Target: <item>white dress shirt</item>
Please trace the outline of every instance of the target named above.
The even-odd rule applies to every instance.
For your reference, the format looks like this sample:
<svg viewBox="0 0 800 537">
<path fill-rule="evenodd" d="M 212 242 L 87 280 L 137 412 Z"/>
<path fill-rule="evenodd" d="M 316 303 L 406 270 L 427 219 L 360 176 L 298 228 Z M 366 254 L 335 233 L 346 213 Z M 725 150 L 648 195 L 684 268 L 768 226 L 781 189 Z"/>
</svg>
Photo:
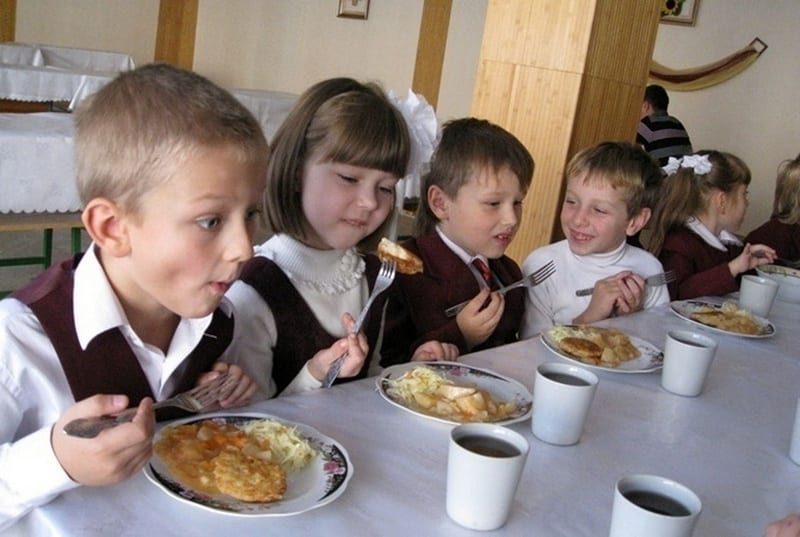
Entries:
<svg viewBox="0 0 800 537">
<path fill-rule="evenodd" d="M 0 425 L 0 531 L 32 508 L 47 502 L 63 491 L 78 486 L 64 473 L 51 448 L 49 431 L 65 410 L 75 403 L 65 375 L 53 346 L 33 312 L 24 304 L 12 297 L 0 301 Z M 138 359 L 157 401 L 171 395 L 185 359 L 198 343 L 211 321 L 212 315 L 197 319 L 181 319 L 166 354 L 159 349 L 143 342 L 133 331 L 97 258 L 92 244 L 74 272 L 73 311 L 78 339 L 83 349 L 97 335 L 111 328 L 118 327 Z M 223 300 L 221 309 L 230 315 L 230 304 Z"/>
</svg>

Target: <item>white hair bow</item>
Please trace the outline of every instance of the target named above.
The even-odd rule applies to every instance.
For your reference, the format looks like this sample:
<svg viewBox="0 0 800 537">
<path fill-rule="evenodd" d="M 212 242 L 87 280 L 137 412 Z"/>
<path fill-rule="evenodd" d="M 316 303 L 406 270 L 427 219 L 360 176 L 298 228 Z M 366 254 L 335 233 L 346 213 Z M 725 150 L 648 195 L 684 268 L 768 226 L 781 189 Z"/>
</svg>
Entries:
<svg viewBox="0 0 800 537">
<path fill-rule="evenodd" d="M 677 172 L 679 168 L 691 168 L 696 175 L 704 175 L 710 172 L 712 168 L 712 164 L 709 159 L 708 155 L 698 155 L 688 155 L 684 156 L 679 159 L 674 157 L 669 157 L 668 162 L 662 169 L 668 176 Z"/>
<path fill-rule="evenodd" d="M 393 91 L 389 91 L 389 98 L 400 111 L 408 125 L 411 144 L 411 153 L 407 169 L 407 176 L 419 176 L 424 174 L 438 141 L 439 131 L 438 119 L 432 106 L 423 98 L 425 97 L 410 90 L 406 99 L 401 99 L 395 95 Z"/>
</svg>

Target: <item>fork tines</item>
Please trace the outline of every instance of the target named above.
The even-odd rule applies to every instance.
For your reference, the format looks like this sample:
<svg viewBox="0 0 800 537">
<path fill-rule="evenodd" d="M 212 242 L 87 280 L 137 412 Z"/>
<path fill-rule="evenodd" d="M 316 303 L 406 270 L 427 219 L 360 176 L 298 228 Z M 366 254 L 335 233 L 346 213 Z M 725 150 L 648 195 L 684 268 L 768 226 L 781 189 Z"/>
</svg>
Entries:
<svg viewBox="0 0 800 537">
<path fill-rule="evenodd" d="M 533 285 L 537 285 L 541 283 L 552 275 L 556 270 L 554 262 L 552 260 L 532 273 L 529 277 L 530 280 Z"/>
<path fill-rule="evenodd" d="M 224 398 L 237 383 L 237 378 L 225 373 L 210 383 L 197 387 L 183 394 L 189 402 L 199 410 L 213 404 Z"/>
</svg>

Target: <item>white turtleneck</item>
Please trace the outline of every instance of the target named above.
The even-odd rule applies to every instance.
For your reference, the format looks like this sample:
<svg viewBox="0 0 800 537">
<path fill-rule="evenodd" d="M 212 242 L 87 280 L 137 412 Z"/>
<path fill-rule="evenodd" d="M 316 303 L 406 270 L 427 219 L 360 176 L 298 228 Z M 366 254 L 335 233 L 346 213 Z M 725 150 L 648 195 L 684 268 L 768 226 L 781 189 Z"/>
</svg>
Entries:
<svg viewBox="0 0 800 537">
<path fill-rule="evenodd" d="M 312 248 L 286 235 L 281 234 L 274 236 L 254 250 L 255 256 L 263 256 L 275 262 L 283 271 L 308 305 L 323 328 L 335 337 L 344 337 L 347 333 L 341 319 L 345 311 L 357 316 L 369 293 L 365 272 L 365 262 L 354 249 L 340 250 L 320 250 Z M 231 352 L 227 353 L 254 378 L 262 395 L 269 398 L 275 395 L 275 385 L 271 375 L 272 365 L 272 353 L 278 338 L 274 317 L 270 308 L 262 298 L 251 286 L 239 281 L 234 284 L 227 294 L 235 309 L 236 336 Z M 318 388 L 320 384 L 305 367 L 282 393 L 286 394 Z M 304 319 L 297 318 L 298 323 L 303 323 Z"/>
<path fill-rule="evenodd" d="M 663 267 L 656 257 L 642 249 L 628 245 L 623 241 L 620 246 L 611 252 L 581 256 L 572 253 L 567 240 L 539 248 L 528 255 L 522 267 L 523 274 L 530 274 L 551 260 L 555 263 L 556 272 L 544 282 L 528 291 L 524 317 L 521 333 L 521 338 L 531 337 L 554 325 L 569 324 L 588 307 L 592 297 L 576 297 L 575 292 L 579 289 L 592 287 L 596 281 L 613 275 L 625 270 L 630 270 L 644 278 L 662 272 Z M 658 287 L 647 287 L 643 309 L 670 302 L 666 285 Z"/>
</svg>

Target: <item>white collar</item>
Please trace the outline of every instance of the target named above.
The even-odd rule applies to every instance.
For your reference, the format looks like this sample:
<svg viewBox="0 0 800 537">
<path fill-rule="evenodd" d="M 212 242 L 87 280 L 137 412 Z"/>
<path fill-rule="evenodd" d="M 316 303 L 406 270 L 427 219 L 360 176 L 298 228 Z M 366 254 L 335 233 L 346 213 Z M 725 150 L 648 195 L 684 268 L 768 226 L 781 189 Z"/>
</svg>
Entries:
<svg viewBox="0 0 800 537">
<path fill-rule="evenodd" d="M 310 247 L 286 234 L 277 234 L 255 249 L 255 254 L 271 259 L 293 280 L 300 285 L 325 294 L 339 294 L 360 285 L 365 269 L 365 262 L 355 248 L 340 250 L 322 250 Z"/>
<path fill-rule="evenodd" d="M 726 244 L 742 246 L 742 242 L 733 234 L 724 230 L 717 237 L 699 220 L 694 217 L 690 217 L 686 222 L 685 225 L 711 247 L 724 252 L 728 251 Z"/>
<path fill-rule="evenodd" d="M 613 250 L 609 252 L 589 254 L 587 255 L 578 255 L 570 252 L 579 262 L 602 267 L 612 266 L 620 263 L 626 252 L 628 245 L 624 239 L 619 246 Z"/>
<path fill-rule="evenodd" d="M 83 256 L 74 274 L 73 301 L 73 312 L 78 340 L 84 350 L 94 337 L 112 328 L 121 328 L 134 337 L 138 338 L 130 326 L 123 308 L 119 302 L 97 257 L 97 247 L 93 242 Z M 194 348 L 211 322 L 212 314 L 199 318 L 193 319 L 181 318 L 172 340 L 168 354 Z M 225 297 L 218 307 L 230 317 L 232 310 L 231 305 Z"/>
<path fill-rule="evenodd" d="M 485 256 L 479 255 L 472 255 L 446 236 L 439 226 L 436 226 L 436 230 L 439 236 L 448 248 L 462 260 L 466 264 L 470 265 L 475 259 L 479 259 L 488 266 L 488 260 Z"/>
</svg>

